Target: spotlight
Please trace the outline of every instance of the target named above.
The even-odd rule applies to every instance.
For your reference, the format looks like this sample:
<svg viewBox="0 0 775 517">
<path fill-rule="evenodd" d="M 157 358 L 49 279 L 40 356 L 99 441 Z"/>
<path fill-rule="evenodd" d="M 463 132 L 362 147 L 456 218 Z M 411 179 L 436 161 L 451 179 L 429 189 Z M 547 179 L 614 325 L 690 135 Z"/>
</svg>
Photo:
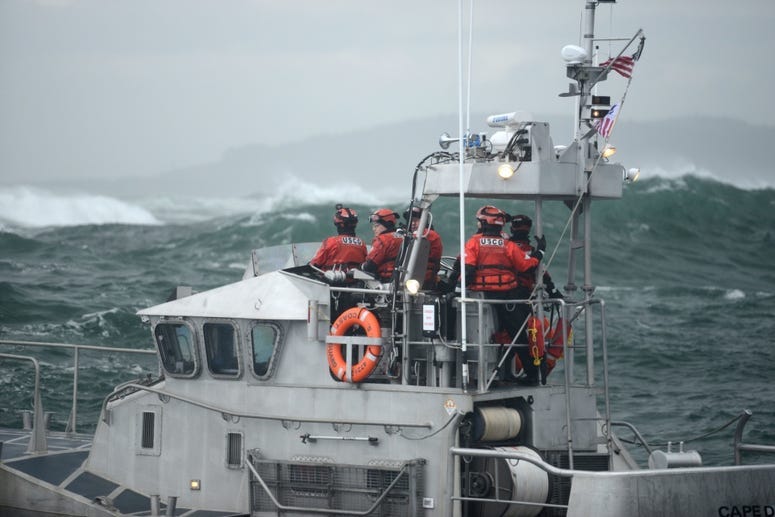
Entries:
<svg viewBox="0 0 775 517">
<path fill-rule="evenodd" d="M 514 175 L 515 171 L 514 167 L 508 163 L 503 163 L 498 167 L 497 172 L 500 178 L 505 180 L 510 178 Z"/>
<path fill-rule="evenodd" d="M 604 149 L 602 153 L 602 157 L 606 159 L 616 154 L 616 147 L 609 144 Z"/>
<path fill-rule="evenodd" d="M 624 180 L 628 183 L 632 183 L 637 181 L 639 177 L 640 173 L 640 169 L 638 168 L 629 168 L 625 173 Z"/>
<path fill-rule="evenodd" d="M 406 279 L 405 286 L 407 291 L 412 295 L 416 295 L 418 292 L 420 288 L 420 282 L 416 279 L 411 278 L 407 280 Z"/>
</svg>

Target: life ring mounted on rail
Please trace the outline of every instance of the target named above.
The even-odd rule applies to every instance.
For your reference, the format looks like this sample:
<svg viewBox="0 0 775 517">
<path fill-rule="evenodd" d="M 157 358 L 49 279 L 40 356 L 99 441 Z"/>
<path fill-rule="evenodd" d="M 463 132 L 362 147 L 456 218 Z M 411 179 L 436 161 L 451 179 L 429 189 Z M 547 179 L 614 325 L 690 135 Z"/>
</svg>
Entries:
<svg viewBox="0 0 775 517">
<path fill-rule="evenodd" d="M 331 326 L 330 335 L 335 336 L 343 336 L 354 327 L 359 326 L 369 338 L 381 338 L 380 324 L 375 315 L 367 309 L 358 307 L 353 307 L 342 313 Z M 369 345 L 359 362 L 352 366 L 352 382 L 362 382 L 374 371 L 381 357 L 382 347 L 375 345 Z M 347 366 L 342 343 L 328 343 L 326 351 L 330 370 L 335 377 L 344 382 L 348 381 L 347 376 Z"/>
</svg>

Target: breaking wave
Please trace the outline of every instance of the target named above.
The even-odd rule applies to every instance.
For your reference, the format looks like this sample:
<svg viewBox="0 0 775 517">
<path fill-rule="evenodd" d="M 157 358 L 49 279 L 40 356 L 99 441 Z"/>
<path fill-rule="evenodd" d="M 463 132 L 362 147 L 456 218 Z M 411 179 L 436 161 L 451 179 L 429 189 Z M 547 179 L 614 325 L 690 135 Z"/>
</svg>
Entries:
<svg viewBox="0 0 775 517">
<path fill-rule="evenodd" d="M 135 204 L 108 196 L 74 192 L 60 193 L 34 187 L 20 186 L 0 187 L 0 228 L 12 227 L 25 228 L 56 227 L 67 226 L 112 224 L 157 225 L 162 223 L 149 211 Z"/>
</svg>

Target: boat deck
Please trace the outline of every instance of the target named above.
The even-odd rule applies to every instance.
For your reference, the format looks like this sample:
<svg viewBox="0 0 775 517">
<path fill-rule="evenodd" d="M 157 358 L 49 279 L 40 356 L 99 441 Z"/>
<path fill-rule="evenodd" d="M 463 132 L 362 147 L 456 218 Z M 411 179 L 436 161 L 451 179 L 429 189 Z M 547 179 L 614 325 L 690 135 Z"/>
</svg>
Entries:
<svg viewBox="0 0 775 517">
<path fill-rule="evenodd" d="M 92 441 L 91 435 L 48 432 L 46 438 L 48 452 L 41 454 L 27 453 L 31 431 L 1 428 L 0 433 L 0 459 L 3 463 L 0 467 L 12 476 L 23 476 L 37 485 L 43 486 L 90 505 L 96 506 L 115 515 L 124 515 L 151 516 L 151 496 L 138 493 L 88 471 L 86 465 Z M 174 515 L 186 517 L 212 517 L 242 515 L 227 511 L 217 511 L 197 509 L 175 508 Z M 162 500 L 159 506 L 161 515 L 166 515 L 166 505 Z M 0 507 L 0 515 L 6 509 Z"/>
</svg>

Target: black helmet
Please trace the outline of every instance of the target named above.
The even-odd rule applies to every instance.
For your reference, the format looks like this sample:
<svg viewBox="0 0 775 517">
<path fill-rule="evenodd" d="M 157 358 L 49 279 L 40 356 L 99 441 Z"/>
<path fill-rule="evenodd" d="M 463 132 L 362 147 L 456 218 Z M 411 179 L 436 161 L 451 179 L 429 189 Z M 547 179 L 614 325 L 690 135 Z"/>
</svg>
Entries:
<svg viewBox="0 0 775 517">
<path fill-rule="evenodd" d="M 420 215 L 421 217 L 422 209 L 418 206 L 413 206 L 411 212 L 411 218 L 415 219 L 419 219 Z M 410 219 L 410 211 L 408 207 L 403 213 L 403 217 L 408 223 Z"/>
<path fill-rule="evenodd" d="M 512 233 L 529 233 L 532 227 L 532 219 L 526 215 L 522 214 L 515 215 L 511 217 L 511 229 Z"/>
<path fill-rule="evenodd" d="M 355 227 L 358 222 L 357 212 L 351 208 L 345 207 L 341 204 L 337 204 L 335 208 L 336 208 L 333 218 L 334 225 L 337 227 Z"/>
</svg>

